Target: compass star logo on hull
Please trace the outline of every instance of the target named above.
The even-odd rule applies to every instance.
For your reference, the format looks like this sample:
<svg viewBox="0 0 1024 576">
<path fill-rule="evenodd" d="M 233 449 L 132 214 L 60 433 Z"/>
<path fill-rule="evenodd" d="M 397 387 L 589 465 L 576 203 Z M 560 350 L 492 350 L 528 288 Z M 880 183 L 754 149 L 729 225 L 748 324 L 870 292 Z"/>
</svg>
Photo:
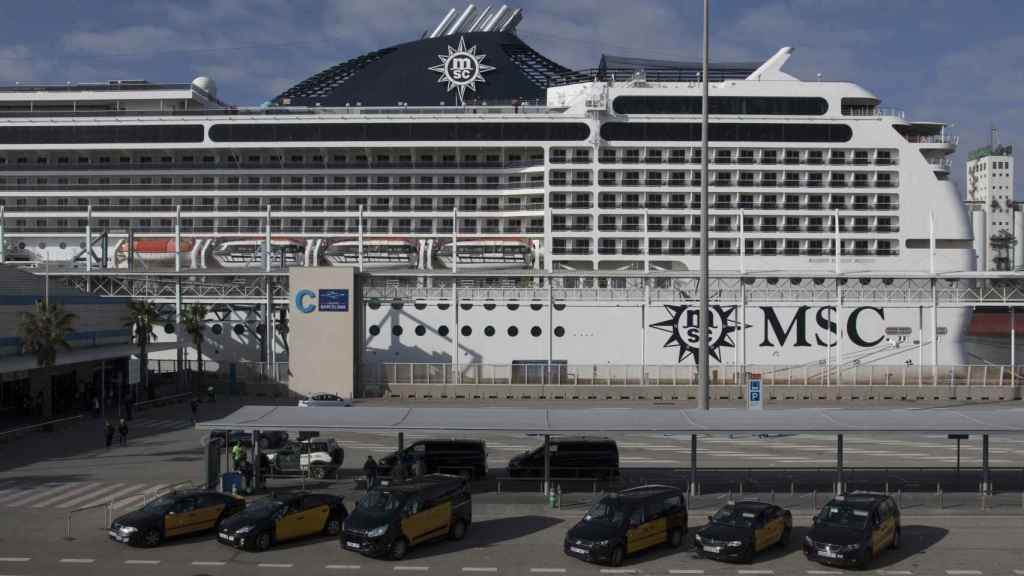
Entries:
<svg viewBox="0 0 1024 576">
<path fill-rule="evenodd" d="M 442 74 L 437 83 L 448 83 L 447 92 L 457 90 L 459 105 L 464 104 L 464 96 L 467 89 L 475 92 L 477 82 L 484 83 L 483 73 L 491 71 L 496 68 L 482 63 L 487 55 L 476 54 L 477 46 L 466 47 L 464 37 L 460 36 L 458 47 L 454 48 L 449 45 L 447 55 L 438 55 L 442 63 L 429 68 L 428 70 Z"/>
<path fill-rule="evenodd" d="M 678 363 L 692 356 L 696 364 L 699 359 L 699 345 L 700 339 L 699 320 L 700 308 L 684 305 L 664 305 L 671 318 L 649 325 L 651 327 L 671 334 L 662 347 L 668 348 L 679 347 Z M 736 311 L 736 307 L 710 306 L 709 311 L 709 337 L 708 347 L 710 357 L 721 363 L 719 349 L 723 347 L 736 347 L 731 335 L 742 328 L 732 317 Z"/>
</svg>

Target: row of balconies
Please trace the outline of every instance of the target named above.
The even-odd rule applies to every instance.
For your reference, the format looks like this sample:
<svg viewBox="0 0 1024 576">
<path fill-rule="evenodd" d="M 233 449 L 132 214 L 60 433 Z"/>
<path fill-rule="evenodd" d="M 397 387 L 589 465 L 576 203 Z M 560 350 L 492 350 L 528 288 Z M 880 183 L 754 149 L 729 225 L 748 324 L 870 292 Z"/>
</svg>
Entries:
<svg viewBox="0 0 1024 576">
<path fill-rule="evenodd" d="M 228 191 L 242 192 L 259 191 L 309 191 L 378 190 L 384 191 L 399 190 L 502 190 L 535 189 L 543 188 L 543 180 L 526 180 L 526 181 L 495 183 L 489 182 L 433 183 L 411 182 L 400 183 L 336 182 L 310 183 L 207 183 L 195 184 L 173 183 L 125 183 L 79 184 L 75 183 L 35 184 L 0 184 L 0 191 L 20 192 L 27 191 L 82 192 L 87 191 L 125 191 L 138 192 L 161 191 L 201 191 L 205 192 Z"/>
<path fill-rule="evenodd" d="M 545 165 L 543 159 L 537 158 L 524 160 L 488 161 L 373 161 L 367 160 L 347 162 L 173 162 L 90 162 L 86 163 L 56 162 L 9 162 L 0 157 L 0 172 L 7 171 L 21 172 L 26 171 L 117 171 L 122 170 L 136 173 L 142 170 L 221 170 L 229 171 L 246 170 L 288 170 L 301 169 L 324 170 L 402 169 L 515 169 Z"/>
<path fill-rule="evenodd" d="M 42 212 L 64 212 L 85 214 L 88 204 L 55 204 L 48 201 L 45 205 L 33 204 L 6 204 L 7 214 Z M 92 211 L 96 213 L 109 212 L 173 212 L 176 206 L 170 203 L 150 204 L 92 203 Z M 215 204 L 197 203 L 182 205 L 184 211 L 197 211 L 263 214 L 268 204 Z M 273 212 L 358 212 L 358 205 L 333 204 L 278 204 L 269 204 Z M 428 213 L 451 213 L 455 205 L 441 204 L 437 206 L 399 204 L 390 206 L 372 205 L 365 205 L 364 212 Z M 541 201 L 515 204 L 495 205 L 458 205 L 458 212 L 492 212 L 539 211 L 545 208 Z"/>
<path fill-rule="evenodd" d="M 736 156 L 730 151 L 716 150 L 709 158 L 709 164 L 772 165 L 862 165 L 893 165 L 897 164 L 896 155 L 893 151 L 859 151 L 852 154 L 836 151 L 829 155 L 822 151 L 789 151 L 785 154 L 773 154 L 769 151 L 762 151 L 760 155 L 750 151 L 742 151 Z M 690 154 L 680 153 L 667 156 L 651 155 L 618 155 L 604 151 L 597 161 L 601 164 L 701 164 L 702 156 L 700 149 L 695 149 Z M 573 161 L 573 163 L 589 163 L 589 160 Z M 550 164 L 568 163 L 551 160 Z"/>
<path fill-rule="evenodd" d="M 887 211 L 899 209 L 899 202 L 895 200 L 880 199 L 873 202 L 857 202 L 849 203 L 845 201 L 819 202 L 774 202 L 770 201 L 752 202 L 716 201 L 708 205 L 712 209 L 722 210 L 737 209 L 766 210 L 876 210 Z M 701 200 L 697 198 L 690 202 L 671 201 L 665 202 L 598 201 L 598 209 L 634 209 L 657 210 L 678 210 L 701 209 Z M 591 209 L 592 205 L 588 202 L 575 201 L 571 202 L 551 203 L 549 208 L 556 209 Z"/>
<path fill-rule="evenodd" d="M 323 233 L 358 234 L 360 229 L 357 224 L 306 223 L 302 224 L 286 224 L 271 226 L 274 233 L 292 233 L 315 234 Z M 239 224 L 225 224 L 209 222 L 182 224 L 182 233 L 261 234 L 265 232 L 265 225 Z M 363 234 L 452 234 L 451 223 L 434 226 L 415 225 L 363 226 Z M 505 225 L 501 226 L 476 226 L 460 225 L 459 234 L 544 234 L 544 226 Z M 5 227 L 5 232 L 17 234 L 71 233 L 78 231 L 66 225 L 53 226 L 45 225 L 19 224 L 15 222 Z M 160 233 L 173 234 L 176 229 L 172 226 L 147 224 L 143 221 L 120 221 L 112 223 L 114 229 L 126 230 L 130 228 L 137 233 Z M 98 231 L 111 229 L 111 224 L 97 226 Z"/>
</svg>

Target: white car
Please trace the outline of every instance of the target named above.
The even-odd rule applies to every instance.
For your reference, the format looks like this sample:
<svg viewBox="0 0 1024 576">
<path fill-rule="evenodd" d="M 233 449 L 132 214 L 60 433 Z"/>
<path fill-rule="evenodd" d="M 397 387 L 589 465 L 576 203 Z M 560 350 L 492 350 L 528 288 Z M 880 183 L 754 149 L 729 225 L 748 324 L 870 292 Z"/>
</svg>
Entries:
<svg viewBox="0 0 1024 576">
<path fill-rule="evenodd" d="M 298 401 L 298 407 L 305 407 L 330 406 L 343 407 L 351 407 L 351 400 L 347 400 L 335 394 L 329 393 L 314 393 L 307 398 Z"/>
<path fill-rule="evenodd" d="M 283 449 L 268 453 L 267 455 L 274 473 L 281 474 L 308 472 L 311 477 L 318 479 L 335 476 L 338 470 L 343 464 L 345 454 L 343 448 L 332 438 L 311 438 L 298 443 L 292 443 Z"/>
</svg>

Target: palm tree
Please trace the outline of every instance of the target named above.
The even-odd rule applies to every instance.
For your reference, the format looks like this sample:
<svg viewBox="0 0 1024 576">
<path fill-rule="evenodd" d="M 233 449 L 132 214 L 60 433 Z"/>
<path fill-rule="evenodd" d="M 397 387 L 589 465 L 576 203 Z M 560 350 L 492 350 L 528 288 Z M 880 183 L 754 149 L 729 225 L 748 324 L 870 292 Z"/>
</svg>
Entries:
<svg viewBox="0 0 1024 576">
<path fill-rule="evenodd" d="M 50 304 L 40 301 L 33 307 L 32 311 L 21 314 L 18 322 L 17 333 L 22 343 L 22 352 L 34 354 L 38 367 L 51 367 L 55 365 L 58 347 L 71 350 L 66 338 L 73 330 L 72 325 L 77 318 L 75 314 L 67 311 L 59 304 Z"/>
<path fill-rule="evenodd" d="M 140 374 L 143 386 L 149 398 L 153 398 L 153 392 L 150 388 L 148 373 L 148 359 L 147 350 L 149 342 L 157 338 L 153 328 L 160 320 L 160 313 L 156 305 L 148 302 L 133 301 L 128 304 L 128 314 L 124 319 L 124 326 L 132 329 L 132 336 L 139 349 L 141 367 Z"/>
<path fill-rule="evenodd" d="M 206 328 L 206 318 L 209 312 L 207 306 L 198 302 L 187 307 L 181 317 L 181 320 L 184 330 L 191 336 L 193 345 L 196 348 L 199 372 L 197 379 L 195 392 L 198 397 L 202 391 L 201 387 L 203 374 L 202 351 L 203 333 Z"/>
</svg>

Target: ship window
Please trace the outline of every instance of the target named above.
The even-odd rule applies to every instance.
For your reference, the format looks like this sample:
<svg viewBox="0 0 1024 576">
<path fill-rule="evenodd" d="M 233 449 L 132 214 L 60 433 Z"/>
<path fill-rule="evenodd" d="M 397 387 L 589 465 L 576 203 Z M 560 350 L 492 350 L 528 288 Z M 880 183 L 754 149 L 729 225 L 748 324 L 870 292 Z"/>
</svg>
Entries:
<svg viewBox="0 0 1024 576">
<path fill-rule="evenodd" d="M 426 333 L 426 328 L 422 325 L 418 325 L 414 330 L 416 335 L 419 336 L 424 336 Z"/>
<path fill-rule="evenodd" d="M 484 330 L 484 334 L 489 337 L 493 336 L 495 333 L 495 328 L 492 326 L 486 326 Z"/>
<path fill-rule="evenodd" d="M 449 328 L 445 325 L 441 325 L 438 329 L 438 334 L 443 337 L 447 337 L 449 333 Z"/>
<path fill-rule="evenodd" d="M 125 126 L 32 126 L 0 127 L 0 144 L 51 144 L 56 143 L 71 144 L 94 143 L 168 143 L 203 142 L 203 125 L 165 125 L 159 126 L 127 125 Z"/>
<path fill-rule="evenodd" d="M 540 337 L 542 333 L 541 327 L 537 326 L 533 326 L 531 329 L 531 335 L 535 337 Z"/>
<path fill-rule="evenodd" d="M 456 141 L 501 140 L 556 140 L 577 141 L 584 140 L 591 134 L 588 126 L 582 123 L 475 123 L 357 124 L 353 123 L 321 124 L 214 124 L 209 131 L 211 140 L 222 142 L 329 141 L 409 141 L 432 140 Z M 2 139 L 5 132 L 0 131 L 0 143 L 37 143 L 33 142 L 6 142 Z"/>
<path fill-rule="evenodd" d="M 398 325 L 394 325 L 393 327 L 392 325 L 392 335 L 397 336 L 401 336 L 403 332 L 403 330 L 402 326 Z"/>
<path fill-rule="evenodd" d="M 753 123 L 713 123 L 710 127 L 710 140 L 720 142 L 847 142 L 852 136 L 852 131 L 849 126 L 841 124 L 775 124 Z M 609 122 L 601 126 L 601 137 L 610 141 L 699 141 L 701 137 L 701 126 L 696 123 L 637 123 Z"/>
<path fill-rule="evenodd" d="M 472 335 L 472 328 L 469 326 L 462 326 L 460 332 L 464 337 L 468 337 Z"/>
<path fill-rule="evenodd" d="M 518 334 L 518 328 L 515 326 L 509 326 L 507 330 L 507 332 L 508 336 L 513 337 L 517 336 Z"/>
<path fill-rule="evenodd" d="M 829 108 L 826 99 L 814 97 L 710 97 L 709 102 L 709 114 L 734 115 L 798 115 L 817 116 L 824 115 Z M 697 96 L 620 96 L 614 100 L 613 109 L 617 114 L 701 114 L 701 98 Z"/>
</svg>

